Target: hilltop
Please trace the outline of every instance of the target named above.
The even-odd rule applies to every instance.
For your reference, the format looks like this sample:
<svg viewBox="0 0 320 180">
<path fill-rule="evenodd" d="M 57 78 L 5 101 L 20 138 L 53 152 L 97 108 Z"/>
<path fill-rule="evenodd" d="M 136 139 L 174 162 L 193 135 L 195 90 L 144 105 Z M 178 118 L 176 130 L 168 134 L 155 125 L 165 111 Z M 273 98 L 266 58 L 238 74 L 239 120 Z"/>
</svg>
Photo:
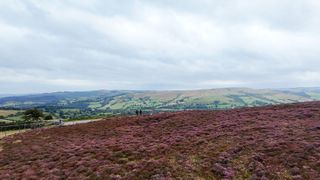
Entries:
<svg viewBox="0 0 320 180">
<path fill-rule="evenodd" d="M 131 114 L 137 109 L 142 109 L 147 112 L 174 111 L 193 109 L 194 110 L 198 109 L 202 110 L 209 109 L 228 109 L 242 107 L 251 107 L 277 104 L 301 102 L 320 100 L 320 88 L 305 88 L 283 89 L 274 90 L 270 89 L 229 88 L 221 89 L 196 90 L 174 91 L 111 91 L 105 90 L 82 92 L 63 92 L 28 95 L 0 98 L 0 108 L 25 109 L 36 107 L 40 108 L 47 112 L 52 114 L 57 117 L 64 118 L 77 118 L 87 116 L 102 116 L 110 114 Z"/>
<path fill-rule="evenodd" d="M 59 127 L 42 130 L 35 130 L 5 138 L 1 143 L 0 164 L 0 179 L 12 178 L 19 179 L 26 177 L 37 179 L 43 177 L 48 179 L 63 178 L 73 179 L 95 178 L 126 179 L 221 179 L 320 179 L 320 102 L 302 103 L 239 109 L 214 111 L 186 111 L 171 113 L 162 113 L 137 117 L 116 117 L 92 123 L 63 127 Z"/>
</svg>

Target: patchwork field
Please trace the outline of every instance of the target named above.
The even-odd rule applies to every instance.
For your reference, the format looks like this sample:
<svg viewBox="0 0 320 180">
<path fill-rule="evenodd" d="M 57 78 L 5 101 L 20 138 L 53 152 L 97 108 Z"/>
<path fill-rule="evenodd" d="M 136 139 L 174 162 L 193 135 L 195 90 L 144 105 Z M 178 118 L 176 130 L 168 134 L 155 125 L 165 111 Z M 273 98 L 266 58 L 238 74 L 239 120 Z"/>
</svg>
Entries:
<svg viewBox="0 0 320 180">
<path fill-rule="evenodd" d="M 20 111 L 14 110 L 0 110 L 0 116 L 7 117 L 5 116 L 13 115 L 19 112 Z"/>
<path fill-rule="evenodd" d="M 42 178 L 47 179 L 154 179 L 307 179 L 320 179 L 320 102 L 309 102 L 296 104 L 214 111 L 186 111 L 174 113 L 162 113 L 151 116 L 133 117 L 117 117 L 92 123 L 30 131 L 7 137 L 2 140 L 0 146 L 0 179 Z"/>
</svg>

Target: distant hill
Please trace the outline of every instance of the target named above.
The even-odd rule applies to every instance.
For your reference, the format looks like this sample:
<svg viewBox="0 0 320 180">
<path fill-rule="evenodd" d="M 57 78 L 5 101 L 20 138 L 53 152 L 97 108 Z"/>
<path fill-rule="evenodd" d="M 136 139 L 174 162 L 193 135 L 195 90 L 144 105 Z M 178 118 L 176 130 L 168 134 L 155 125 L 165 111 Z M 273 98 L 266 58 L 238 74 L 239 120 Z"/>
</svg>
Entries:
<svg viewBox="0 0 320 180">
<path fill-rule="evenodd" d="M 0 98 L 8 97 L 13 96 L 17 96 L 13 94 L 0 94 Z"/>
<path fill-rule="evenodd" d="M 111 91 L 102 90 L 98 91 L 76 92 L 62 92 L 48 93 L 29 95 L 19 96 L 15 96 L 0 98 L 0 107 L 26 108 L 42 106 L 64 106 L 77 102 L 81 102 L 85 100 L 92 101 L 96 101 L 100 97 L 109 98 L 107 97 L 118 96 L 124 94 L 125 91 Z"/>
<path fill-rule="evenodd" d="M 107 113 L 115 114 L 116 113 L 131 113 L 136 109 L 142 109 L 145 111 L 173 111 L 191 109 L 225 109 L 241 107 L 250 107 L 277 104 L 301 102 L 320 100 L 320 88 L 305 88 L 283 89 L 261 89 L 239 88 L 225 88 L 221 89 L 194 90 L 178 91 L 130 91 L 104 90 L 81 92 L 61 92 L 40 94 L 0 98 L 0 108 L 18 108 L 26 109 L 34 107 L 42 108 L 59 116 L 72 117 L 90 115 L 101 115 Z"/>
</svg>

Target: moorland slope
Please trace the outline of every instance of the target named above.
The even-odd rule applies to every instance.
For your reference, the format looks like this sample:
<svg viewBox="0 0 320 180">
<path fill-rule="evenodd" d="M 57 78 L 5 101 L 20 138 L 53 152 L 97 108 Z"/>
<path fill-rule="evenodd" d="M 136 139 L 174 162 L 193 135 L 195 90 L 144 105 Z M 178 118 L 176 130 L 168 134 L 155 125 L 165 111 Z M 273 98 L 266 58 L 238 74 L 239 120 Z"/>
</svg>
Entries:
<svg viewBox="0 0 320 180">
<path fill-rule="evenodd" d="M 135 117 L 116 117 L 97 122 L 64 127 L 59 127 L 42 130 L 36 130 L 7 137 L 1 141 L 0 164 L 0 179 L 42 178 L 51 179 L 81 179 L 85 178 L 112 179 L 159 179 L 163 178 L 182 179 L 302 179 L 320 179 L 320 102 L 303 103 L 216 111 L 187 111 L 172 113 L 162 113 L 154 115 Z"/>
</svg>

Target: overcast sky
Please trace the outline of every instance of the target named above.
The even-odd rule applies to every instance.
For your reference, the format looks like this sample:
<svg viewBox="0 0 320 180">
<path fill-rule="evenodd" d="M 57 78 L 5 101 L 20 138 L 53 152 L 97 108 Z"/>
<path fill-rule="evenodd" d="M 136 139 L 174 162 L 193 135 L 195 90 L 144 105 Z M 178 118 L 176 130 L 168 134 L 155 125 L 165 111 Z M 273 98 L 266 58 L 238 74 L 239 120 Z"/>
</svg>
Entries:
<svg viewBox="0 0 320 180">
<path fill-rule="evenodd" d="M 72 90 L 113 89 L 189 89 L 235 87 L 270 88 L 320 86 L 320 0 L 155 0 L 17 0 L 0 0 L 0 93 L 30 93 Z"/>
</svg>

